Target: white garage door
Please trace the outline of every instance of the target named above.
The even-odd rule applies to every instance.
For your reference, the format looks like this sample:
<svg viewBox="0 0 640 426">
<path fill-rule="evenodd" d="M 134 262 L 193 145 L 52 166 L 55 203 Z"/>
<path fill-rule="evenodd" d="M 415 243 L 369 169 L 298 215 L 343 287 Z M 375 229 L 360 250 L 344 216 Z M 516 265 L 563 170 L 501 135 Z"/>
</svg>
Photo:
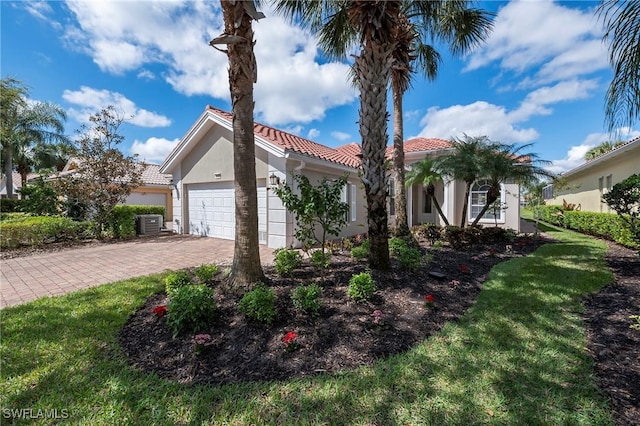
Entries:
<svg viewBox="0 0 640 426">
<path fill-rule="evenodd" d="M 221 184 L 194 184 L 188 186 L 188 199 L 189 233 L 195 235 L 206 236 L 233 240 L 235 236 L 235 192 L 231 182 Z M 266 225 L 267 221 L 266 188 L 262 187 L 258 190 L 259 242 L 266 243 L 267 235 Z"/>
</svg>

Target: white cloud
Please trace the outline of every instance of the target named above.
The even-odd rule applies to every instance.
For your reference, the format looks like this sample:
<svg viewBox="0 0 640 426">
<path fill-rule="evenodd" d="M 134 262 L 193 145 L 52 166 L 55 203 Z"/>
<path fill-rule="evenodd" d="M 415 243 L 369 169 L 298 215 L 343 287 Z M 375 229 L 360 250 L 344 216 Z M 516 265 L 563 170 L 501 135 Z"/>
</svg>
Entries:
<svg viewBox="0 0 640 426">
<path fill-rule="evenodd" d="M 469 57 L 466 70 L 473 70 L 496 62 L 501 69 L 517 75 L 537 69 L 533 76 L 524 80 L 520 86 L 528 87 L 555 82 L 567 78 L 574 78 L 607 68 L 607 62 L 604 47 L 601 42 L 602 29 L 594 15 L 594 10 L 566 7 L 551 1 L 512 1 L 500 9 L 496 17 L 494 29 L 486 43 Z"/>
<path fill-rule="evenodd" d="M 154 163 L 162 163 L 172 149 L 179 143 L 179 139 L 167 140 L 169 139 L 152 137 L 143 142 L 135 140 L 131 148 L 131 154 L 138 154 L 139 160 Z"/>
<path fill-rule="evenodd" d="M 478 101 L 468 105 L 456 105 L 442 109 L 438 107 L 429 108 L 420 123 L 424 127 L 418 136 L 448 139 L 454 136 L 459 137 L 465 134 L 472 136 L 479 136 L 484 135 L 494 140 L 505 142 L 528 142 L 538 137 L 538 132 L 532 128 L 521 128 L 516 126 L 517 120 L 510 118 L 505 108 L 482 101 Z"/>
<path fill-rule="evenodd" d="M 311 140 L 314 140 L 319 137 L 321 133 L 320 130 L 313 128 L 308 131 L 307 138 Z"/>
<path fill-rule="evenodd" d="M 94 61 L 102 70 L 117 74 L 135 71 L 148 64 L 160 64 L 166 67 L 163 77 L 176 91 L 188 95 L 206 95 L 225 100 L 229 98 L 227 56 L 209 47 L 208 42 L 223 31 L 223 23 L 218 3 L 201 0 L 183 0 L 171 2 L 95 2 L 83 0 L 68 0 L 67 4 L 77 22 L 67 28 L 65 35 L 69 45 L 92 57 Z M 326 110 L 333 107 L 350 103 L 357 97 L 347 78 L 348 64 L 333 62 L 320 64 L 316 40 L 310 33 L 290 24 L 267 9 L 267 18 L 253 24 L 256 42 L 255 49 L 258 66 L 258 81 L 255 86 L 256 118 L 269 124 L 278 125 L 294 122 L 304 123 L 323 118 Z"/>
<path fill-rule="evenodd" d="M 331 136 L 335 139 L 339 140 L 340 141 L 345 141 L 351 138 L 351 135 L 347 133 L 338 131 L 333 131 L 332 133 L 331 131 Z"/>
<path fill-rule="evenodd" d="M 33 16 L 39 19 L 47 21 L 50 18 L 47 16 L 53 13 L 51 6 L 45 1 L 29 1 L 21 3 L 27 12 Z"/>
<path fill-rule="evenodd" d="M 81 89 L 77 91 L 65 90 L 62 96 L 64 100 L 80 108 L 71 107 L 68 111 L 69 115 L 81 122 L 87 122 L 89 116 L 110 105 L 114 106 L 117 111 L 123 114 L 128 123 L 142 127 L 165 127 L 171 125 L 171 120 L 165 116 L 137 107 L 134 102 L 128 99 L 123 95 L 119 93 L 106 90 L 100 90 L 81 85 Z"/>
<path fill-rule="evenodd" d="M 592 133 L 588 135 L 580 145 L 571 146 L 566 155 L 563 159 L 553 160 L 551 165 L 545 168 L 555 173 L 563 173 L 574 168 L 579 166 L 585 162 L 584 156 L 588 150 L 604 142 L 622 140 L 626 141 L 636 137 L 640 136 L 640 130 L 636 130 L 625 127 L 617 129 L 616 133 L 612 134 L 604 133 Z"/>
<path fill-rule="evenodd" d="M 155 80 L 156 77 L 155 76 L 151 71 L 144 69 L 137 74 L 137 77 L 142 79 L 149 80 Z"/>
</svg>

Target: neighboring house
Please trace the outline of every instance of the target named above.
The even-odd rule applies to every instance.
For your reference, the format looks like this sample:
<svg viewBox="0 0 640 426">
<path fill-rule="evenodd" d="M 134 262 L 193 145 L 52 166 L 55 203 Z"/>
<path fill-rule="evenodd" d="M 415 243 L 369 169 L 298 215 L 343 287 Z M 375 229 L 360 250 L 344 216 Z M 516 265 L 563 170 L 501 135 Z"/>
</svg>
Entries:
<svg viewBox="0 0 640 426">
<path fill-rule="evenodd" d="M 367 210 L 364 190 L 359 175 L 361 160 L 360 145 L 352 143 L 334 149 L 271 127 L 255 123 L 256 168 L 258 196 L 259 242 L 273 248 L 296 246 L 294 238 L 295 226 L 293 216 L 287 212 L 279 198 L 270 189 L 272 185 L 290 181 L 293 173 L 303 173 L 313 182 L 325 177 L 336 178 L 348 173 L 348 183 L 343 192 L 343 199 L 348 205 L 347 223 L 340 237 L 367 232 Z M 209 106 L 205 110 L 161 165 L 160 172 L 172 174 L 175 187 L 173 203 L 174 231 L 182 233 L 230 239 L 235 239 L 234 184 L 232 114 Z M 409 225 L 427 222 L 440 223 L 430 199 L 419 184 L 407 190 Z M 451 224 L 459 224 L 459 213 L 464 202 L 464 182 L 448 182 L 436 186 L 436 193 Z M 407 167 L 428 155 L 440 155 L 452 146 L 447 140 L 416 138 L 405 142 L 406 161 Z M 515 184 L 503 185 L 502 201 L 509 207 L 498 212 L 497 225 L 519 230 L 519 186 Z M 479 212 L 487 187 L 480 182 L 474 185 L 469 212 L 469 219 Z M 496 223 L 492 217 L 480 222 L 489 225 Z M 390 225 L 394 224 L 394 212 L 390 211 Z M 388 198 L 392 209 L 394 193 Z"/>
<path fill-rule="evenodd" d="M 582 211 L 601 212 L 612 212 L 608 205 L 602 201 L 602 195 L 608 191 L 616 184 L 624 180 L 633 174 L 640 173 L 640 137 L 633 139 L 618 147 L 565 173 L 560 176 L 561 187 L 550 185 L 544 188 L 543 196 L 547 205 L 562 205 L 564 201 L 579 206 Z"/>
<path fill-rule="evenodd" d="M 142 186 L 134 188 L 124 203 L 127 205 L 160 205 L 165 207 L 165 221 L 168 225 L 173 223 L 173 213 L 172 178 L 170 174 L 166 174 L 160 173 L 160 166 L 155 164 L 141 163 L 144 168 L 141 178 L 143 182 Z M 70 158 L 64 168 L 57 176 L 63 176 L 76 173 L 78 158 Z"/>
<path fill-rule="evenodd" d="M 13 186 L 13 198 L 18 198 L 18 199 L 22 198 L 20 191 L 22 187 L 22 178 L 19 172 L 12 172 Z M 0 198 L 7 198 L 7 194 L 6 181 L 4 174 L 0 182 Z M 38 174 L 30 173 L 27 176 L 27 181 L 34 178 L 39 176 Z"/>
</svg>

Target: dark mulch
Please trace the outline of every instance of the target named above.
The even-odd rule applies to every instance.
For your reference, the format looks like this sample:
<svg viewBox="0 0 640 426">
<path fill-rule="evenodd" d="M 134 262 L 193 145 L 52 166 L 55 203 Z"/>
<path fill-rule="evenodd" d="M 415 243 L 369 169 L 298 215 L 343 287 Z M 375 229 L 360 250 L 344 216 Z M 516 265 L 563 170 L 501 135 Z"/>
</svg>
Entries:
<svg viewBox="0 0 640 426">
<path fill-rule="evenodd" d="M 587 326 L 588 348 L 594 360 L 598 383 L 602 391 L 606 393 L 616 413 L 616 423 L 620 425 L 640 425 L 640 330 L 629 329 L 632 322 L 630 316 L 640 314 L 640 257 L 636 252 L 613 243 L 609 243 L 609 250 L 606 259 L 615 276 L 615 281 L 596 294 L 591 295 L 585 299 L 585 321 Z"/>
<path fill-rule="evenodd" d="M 152 296 L 145 305 L 131 316 L 119 336 L 122 347 L 133 365 L 144 371 L 156 373 L 162 377 L 182 382 L 219 384 L 247 381 L 281 380 L 349 369 L 370 364 L 379 359 L 405 351 L 442 328 L 445 323 L 458 320 L 474 302 L 491 268 L 499 262 L 530 253 L 547 240 L 521 237 L 511 244 L 513 250 L 507 253 L 505 244 L 497 244 L 491 247 L 475 247 L 463 252 L 444 247 L 437 250 L 428 248 L 427 242 L 422 242 L 423 250 L 434 255 L 429 266 L 412 272 L 395 263 L 390 273 L 373 272 L 379 290 L 374 299 L 365 303 L 352 303 L 345 293 L 351 276 L 366 269 L 366 263 L 351 260 L 346 253 L 334 255 L 323 286 L 322 309 L 318 318 L 311 318 L 295 311 L 290 300 L 290 293 L 298 284 L 310 282 L 318 273 L 309 265 L 290 278 L 279 277 L 272 268 L 265 269 L 270 285 L 278 295 L 278 319 L 270 326 L 246 320 L 236 309 L 239 297 L 216 290 L 219 315 L 214 325 L 199 332 L 210 334 L 214 341 L 199 357 L 194 354 L 193 334 L 174 337 L 165 325 L 165 318 L 158 318 L 152 312 L 154 307 L 168 303 L 164 293 Z M 281 339 L 289 330 L 297 333 L 299 346 L 295 351 L 287 352 Z M 381 324 L 375 324 L 371 315 L 375 309 L 384 312 Z M 424 300 L 427 293 L 436 297 L 434 307 L 427 307 Z M 428 272 L 441 272 L 446 278 L 440 279 L 430 276 Z M 210 284 L 218 290 L 224 283 L 216 280 Z M 461 264 L 470 267 L 469 274 L 460 270 Z M 490 254 L 489 249 L 495 250 L 495 255 Z"/>
</svg>

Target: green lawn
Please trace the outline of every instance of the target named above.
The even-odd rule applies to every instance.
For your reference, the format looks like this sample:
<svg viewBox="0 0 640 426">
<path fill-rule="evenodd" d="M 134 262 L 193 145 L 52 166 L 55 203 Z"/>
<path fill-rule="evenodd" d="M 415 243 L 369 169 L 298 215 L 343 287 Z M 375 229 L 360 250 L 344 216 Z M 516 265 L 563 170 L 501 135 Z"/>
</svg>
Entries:
<svg viewBox="0 0 640 426">
<path fill-rule="evenodd" d="M 544 228 L 561 242 L 544 246 L 529 257 L 512 260 L 495 267 L 475 306 L 457 323 L 453 323 L 412 350 L 369 367 L 334 375 L 274 383 L 256 383 L 215 387 L 182 385 L 130 369 L 118 348 L 116 335 L 129 314 L 150 295 L 163 289 L 161 275 L 130 280 L 2 310 L 2 323 L 0 400 L 4 416 L 7 409 L 60 410 L 66 410 L 72 424 L 130 424 L 341 424 L 382 425 L 559 424 L 612 425 L 611 411 L 593 383 L 592 363 L 585 350 L 586 343 L 582 321 L 580 298 L 613 280 L 604 263 L 605 244 L 579 234 L 554 228 Z M 55 422 L 41 419 L 42 424 Z"/>
</svg>

